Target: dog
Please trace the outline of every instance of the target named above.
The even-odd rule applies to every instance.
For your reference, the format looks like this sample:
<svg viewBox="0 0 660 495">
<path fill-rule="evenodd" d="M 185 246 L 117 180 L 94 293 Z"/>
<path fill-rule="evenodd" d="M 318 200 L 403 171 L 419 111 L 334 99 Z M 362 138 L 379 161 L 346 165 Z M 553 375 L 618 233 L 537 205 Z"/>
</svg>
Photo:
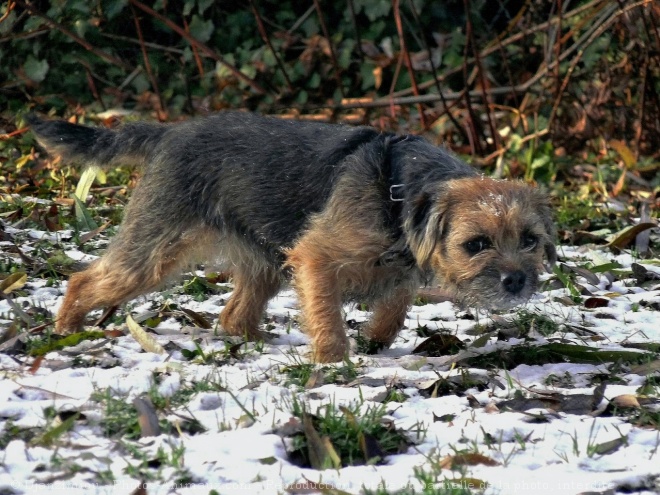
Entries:
<svg viewBox="0 0 660 495">
<path fill-rule="evenodd" d="M 141 166 L 143 173 L 125 210 L 125 218 L 104 256 L 72 277 L 56 321 L 55 333 L 64 334 L 82 329 L 86 314 L 96 308 L 115 306 L 155 289 L 193 264 L 220 259 L 233 274 L 234 290 L 218 320 L 227 334 L 261 340 L 260 323 L 268 300 L 276 295 L 284 282 L 291 278 L 299 298 L 303 326 L 311 338 L 313 362 L 333 362 L 345 359 L 350 349 L 342 315 L 342 303 L 350 301 L 366 302 L 374 313 L 365 330 L 367 338 L 383 346 L 390 346 L 404 322 L 406 313 L 419 287 L 434 277 L 461 305 L 491 309 L 508 308 L 526 301 L 536 290 L 544 259 L 551 265 L 556 262 L 555 231 L 549 199 L 544 193 L 521 182 L 496 180 L 483 176 L 448 151 L 414 135 L 397 135 L 370 128 L 286 120 L 240 112 L 226 112 L 174 124 L 134 122 L 113 130 L 45 120 L 31 114 L 27 119 L 40 144 L 49 152 L 67 160 L 103 167 L 128 164 Z"/>
</svg>

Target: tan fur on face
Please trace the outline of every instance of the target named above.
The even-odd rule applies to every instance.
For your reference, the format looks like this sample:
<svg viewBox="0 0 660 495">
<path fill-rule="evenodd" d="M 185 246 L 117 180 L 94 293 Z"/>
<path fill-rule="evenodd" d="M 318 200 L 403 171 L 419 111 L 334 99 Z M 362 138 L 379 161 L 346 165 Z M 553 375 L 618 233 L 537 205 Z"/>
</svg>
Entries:
<svg viewBox="0 0 660 495">
<path fill-rule="evenodd" d="M 553 263 L 555 255 L 552 239 L 554 235 L 548 202 L 544 195 L 522 183 L 502 181 L 479 177 L 449 181 L 442 195 L 431 208 L 430 218 L 434 219 L 433 225 L 427 226 L 427 230 L 434 229 L 434 237 L 425 240 L 419 251 L 421 257 L 426 257 L 441 285 L 455 294 L 457 299 L 465 304 L 496 308 L 504 308 L 524 301 L 535 291 L 538 274 L 543 268 L 544 255 Z M 502 284 L 503 276 L 521 270 L 526 276 L 527 282 L 521 293 L 514 296 L 506 292 Z M 492 248 L 474 255 L 467 252 L 465 246 L 466 242 L 481 236 L 492 241 Z M 529 233 L 538 238 L 538 244 L 531 249 L 522 247 L 522 236 Z"/>
</svg>

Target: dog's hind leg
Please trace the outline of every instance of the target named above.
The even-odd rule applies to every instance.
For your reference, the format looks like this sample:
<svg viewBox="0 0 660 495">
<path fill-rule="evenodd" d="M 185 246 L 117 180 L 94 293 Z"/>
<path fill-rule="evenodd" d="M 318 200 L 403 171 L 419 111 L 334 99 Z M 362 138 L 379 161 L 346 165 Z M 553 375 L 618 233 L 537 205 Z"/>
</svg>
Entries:
<svg viewBox="0 0 660 495">
<path fill-rule="evenodd" d="M 231 269 L 234 285 L 233 293 L 220 315 L 220 324 L 225 331 L 231 335 L 244 337 L 249 340 L 259 340 L 263 337 L 258 327 L 269 299 L 276 295 L 280 287 L 281 280 L 279 274 L 268 268 L 261 269 L 256 273 L 251 273 L 250 267 L 244 266 L 238 266 Z"/>
<path fill-rule="evenodd" d="M 180 231 L 170 230 L 164 232 L 152 227 L 140 227 L 137 222 L 126 220 L 104 256 L 90 265 L 87 269 L 71 276 L 68 283 L 68 288 L 56 322 L 55 333 L 65 334 L 81 330 L 84 325 L 86 314 L 94 309 L 118 305 L 140 295 L 157 289 L 168 279 L 178 274 L 192 262 L 202 257 L 204 249 L 211 248 L 217 235 L 206 227 L 189 227 Z"/>
</svg>

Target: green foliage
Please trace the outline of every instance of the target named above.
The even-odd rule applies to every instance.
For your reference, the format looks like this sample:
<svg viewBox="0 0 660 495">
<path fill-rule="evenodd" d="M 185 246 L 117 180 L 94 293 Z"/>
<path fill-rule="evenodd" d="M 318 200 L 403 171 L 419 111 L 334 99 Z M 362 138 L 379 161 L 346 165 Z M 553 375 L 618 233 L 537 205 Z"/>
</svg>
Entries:
<svg viewBox="0 0 660 495">
<path fill-rule="evenodd" d="M 147 93 L 156 93 L 171 113 L 190 112 L 206 98 L 213 109 L 236 105 L 271 105 L 276 102 L 320 103 L 345 96 L 360 97 L 366 92 L 387 93 L 392 85 L 395 90 L 407 89 L 411 83 L 410 74 L 397 70 L 399 42 L 392 2 L 385 0 L 352 0 L 354 16 L 345 4 L 324 3 L 321 12 L 306 13 L 310 5 L 290 0 L 266 0 L 256 4 L 272 49 L 263 40 L 254 14 L 248 5 L 196 0 L 158 1 L 149 6 L 152 11 L 129 5 L 128 0 L 69 0 L 53 3 L 47 11 L 44 4 L 17 5 L 9 3 L 0 7 L 0 15 L 6 16 L 0 27 L 4 47 L 0 54 L 0 78 L 12 82 L 8 92 L 0 93 L 0 107 L 11 108 L 23 100 L 22 92 L 33 95 L 37 104 L 60 111 L 67 105 L 66 95 L 75 95 L 80 104 L 95 103 L 98 109 L 114 106 L 144 105 Z M 425 51 L 432 33 L 447 38 L 436 66 L 454 68 L 463 62 L 467 39 L 463 30 L 466 19 L 463 1 L 453 0 L 441 4 L 418 0 L 412 5 L 402 1 L 400 9 L 406 28 L 406 44 L 411 52 Z M 485 2 L 475 2 L 469 14 L 475 34 L 484 44 L 496 36 L 517 12 L 517 5 L 505 3 L 495 17 Z M 224 63 L 215 60 L 198 44 L 202 44 L 254 81 L 255 86 L 237 78 L 233 70 Z M 491 71 L 499 71 L 501 54 L 495 52 L 486 61 Z M 458 90 L 465 84 L 461 77 L 445 81 L 446 88 Z M 417 71 L 416 78 L 419 83 L 431 80 L 431 72 L 426 68 Z M 329 27 L 334 56 L 323 36 L 322 21 Z M 596 57 L 609 46 L 600 44 L 592 49 Z M 374 69 L 383 69 L 382 77 L 374 78 Z M 166 21 L 187 33 L 184 37 Z M 519 57 L 521 52 L 513 52 L 508 57 Z M 144 60 L 142 48 L 146 49 L 148 61 Z M 187 36 L 199 42 L 192 45 Z M 257 86 L 266 89 L 261 96 Z"/>
<path fill-rule="evenodd" d="M 41 356 L 54 351 L 77 345 L 81 342 L 87 340 L 94 340 L 105 337 L 105 333 L 98 331 L 84 331 L 72 334 L 58 340 L 51 340 L 45 344 L 40 346 L 33 346 L 29 353 L 31 356 Z"/>
</svg>

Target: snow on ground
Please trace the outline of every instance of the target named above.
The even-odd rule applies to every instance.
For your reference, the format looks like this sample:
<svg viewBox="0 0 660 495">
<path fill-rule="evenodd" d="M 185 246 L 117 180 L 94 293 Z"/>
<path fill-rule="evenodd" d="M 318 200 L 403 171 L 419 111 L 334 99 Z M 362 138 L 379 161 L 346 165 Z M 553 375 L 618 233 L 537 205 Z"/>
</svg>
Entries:
<svg viewBox="0 0 660 495">
<path fill-rule="evenodd" d="M 403 330 L 392 347 L 375 355 L 355 354 L 351 359 L 358 376 L 352 383 L 327 383 L 308 389 L 287 383 L 286 367 L 306 362 L 309 341 L 296 324 L 297 302 L 293 290 L 285 289 L 269 304 L 267 318 L 271 338 L 265 345 L 247 344 L 231 356 L 222 335 L 183 324 L 180 319 L 166 318 L 156 327 L 155 338 L 168 350 L 164 356 L 145 352 L 130 334 L 103 341 L 87 341 L 74 348 L 48 354 L 33 374 L 29 368 L 34 358 L 0 353 L 0 435 L 7 445 L 0 453 L 0 494 L 64 493 L 69 494 L 128 494 L 144 482 L 148 493 L 209 494 L 259 494 L 302 493 L 308 482 L 317 482 L 316 491 L 327 493 L 363 493 L 365 489 L 380 493 L 423 493 L 416 469 L 434 473 L 438 490 L 454 478 L 462 487 L 487 482 L 486 494 L 660 493 L 660 431 L 633 426 L 627 417 L 545 411 L 547 422 L 535 421 L 534 412 L 508 412 L 495 407 L 500 402 L 537 391 L 547 395 L 594 394 L 598 376 L 610 376 L 612 363 L 520 365 L 511 369 L 469 369 L 487 385 L 443 396 L 428 394 L 424 386 L 465 372 L 444 358 L 413 355 L 412 350 L 426 339 L 416 329 L 446 332 L 469 344 L 480 338 L 479 328 L 501 325 L 508 316 L 469 315 L 448 302 L 411 307 Z M 386 415 L 412 442 L 404 453 L 388 456 L 383 465 L 346 467 L 321 471 L 298 467 L 290 461 L 280 430 L 290 421 L 293 401 L 304 401 L 311 412 L 328 403 L 340 413 L 339 406 L 361 403 L 360 410 L 379 405 L 394 386 L 403 394 L 403 402 L 386 402 Z M 535 296 L 525 308 L 560 323 L 560 330 L 552 335 L 535 335 L 537 343 L 566 342 L 619 351 L 625 342 L 660 342 L 660 283 L 643 289 L 620 281 L 610 283 L 603 275 L 598 286 L 578 278 L 595 296 L 609 299 L 608 306 L 593 309 L 565 304 L 567 289 L 549 290 Z M 160 397 L 172 397 L 188 383 L 217 382 L 222 389 L 192 392 L 186 404 L 172 409 L 166 419 L 175 424 L 183 418 L 195 418 L 206 431 L 119 441 L 104 435 L 100 423 L 107 411 L 93 394 L 106 391 L 127 403 L 156 388 Z M 199 301 L 171 290 L 138 298 L 127 306 L 135 317 L 160 305 L 167 299 L 210 318 L 220 312 L 230 294 L 210 295 Z M 67 283 L 47 288 L 44 280 L 34 279 L 26 285 L 28 296 L 13 299 L 21 308 L 41 307 L 56 313 Z M 53 411 L 81 413 L 73 428 L 51 441 L 24 438 L 19 432 L 54 428 Z M 619 379 L 605 387 L 603 405 L 615 397 L 635 394 L 648 377 L 623 370 L 615 372 Z M 497 463 L 468 465 L 462 473 L 440 468 L 439 461 L 460 451 L 479 452 Z M 560 253 L 564 260 L 607 259 L 629 267 L 634 260 L 628 255 L 614 256 L 605 252 L 563 248 Z M 484 354 L 498 348 L 508 350 L 522 341 L 518 337 L 497 341 L 496 333 L 471 351 Z M 0 329 L 8 329 L 12 308 L 6 299 L 0 300 Z M 369 314 L 354 306 L 346 306 L 346 320 L 364 321 Z M 186 359 L 186 351 L 195 352 L 199 347 L 206 356 L 225 356 L 218 360 Z M 601 453 L 594 447 L 617 441 L 617 448 Z M 90 258 L 74 250 L 66 252 L 77 259 Z M 31 239 L 43 239 L 46 234 L 31 230 Z M 167 459 L 146 467 L 145 459 Z"/>
</svg>

